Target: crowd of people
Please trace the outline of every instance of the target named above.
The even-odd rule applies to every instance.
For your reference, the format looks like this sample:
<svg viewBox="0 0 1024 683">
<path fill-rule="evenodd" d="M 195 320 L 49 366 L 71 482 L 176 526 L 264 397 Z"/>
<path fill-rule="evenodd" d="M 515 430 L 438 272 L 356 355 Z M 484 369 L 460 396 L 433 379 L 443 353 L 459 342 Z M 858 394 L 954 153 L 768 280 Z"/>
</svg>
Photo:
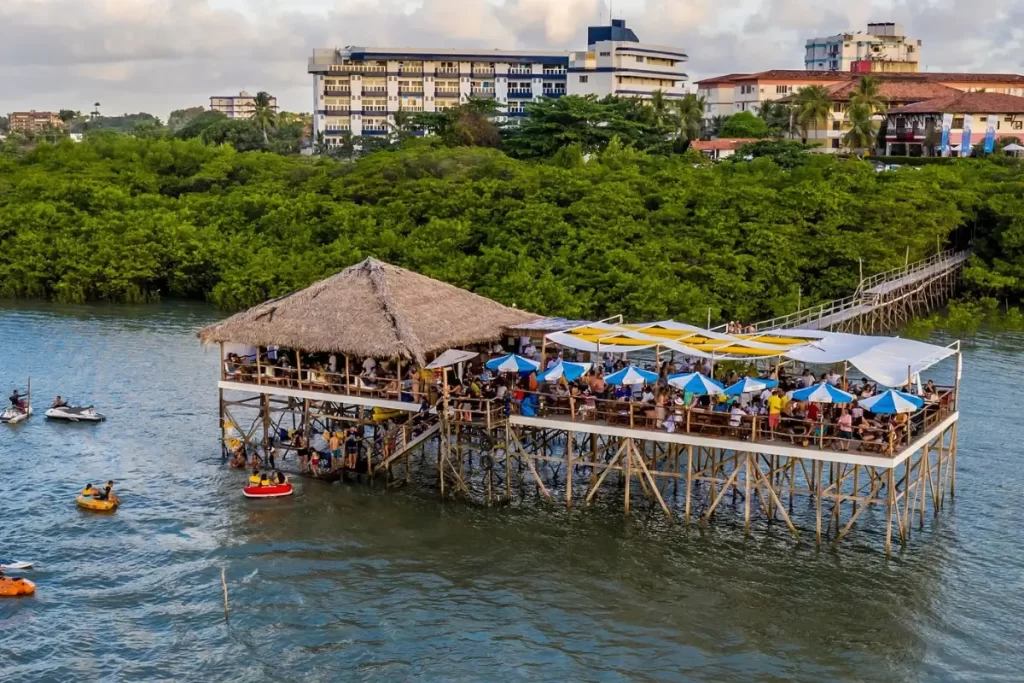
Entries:
<svg viewBox="0 0 1024 683">
<path fill-rule="evenodd" d="M 630 364 L 625 357 L 604 353 L 586 374 L 572 381 L 541 382 L 537 375 L 563 361 L 577 361 L 572 351 L 557 352 L 541 359 L 531 339 L 523 338 L 517 351 L 524 357 L 543 364 L 535 371 L 500 373 L 486 368 L 487 357 L 509 353 L 501 345 L 486 349 L 478 357 L 446 372 L 369 358 L 349 359 L 348 374 L 338 374 L 338 358 L 333 354 L 312 354 L 297 360 L 306 374 L 305 381 L 318 380 L 374 393 L 388 399 L 421 404 L 415 420 L 423 424 L 428 413 L 447 407 L 450 418 L 465 422 L 483 421 L 488 414 L 520 415 L 567 414 L 578 420 L 601 419 L 627 422 L 632 426 L 671 431 L 708 431 L 737 438 L 785 439 L 794 444 L 824 446 L 842 450 L 857 449 L 880 452 L 907 440 L 918 426 L 909 415 L 872 415 L 858 404 L 878 392 L 878 387 L 866 379 L 852 380 L 832 370 L 815 376 L 809 368 L 795 375 L 775 367 L 766 379 L 777 380 L 778 386 L 735 396 L 697 394 L 671 386 L 670 376 L 697 372 L 729 386 L 746 376 L 757 376 L 756 368 L 721 363 L 716 366 L 708 359 L 670 356 L 647 364 L 646 370 L 658 376 L 656 381 L 639 385 L 611 384 L 606 378 Z M 316 474 L 341 470 L 357 471 L 365 450 L 384 455 L 394 446 L 395 421 L 375 420 L 369 437 L 365 426 L 353 425 L 343 430 L 321 433 L 322 444 L 314 448 L 299 435 L 291 437 L 290 447 L 298 452 L 300 471 Z M 855 400 L 848 404 L 824 404 L 792 400 L 791 392 L 823 382 L 853 394 Z M 299 379 L 288 352 L 262 358 L 261 365 Z M 226 362 L 228 373 L 244 373 L 254 364 L 230 355 Z M 930 380 L 921 392 L 921 398 L 933 406 L 942 400 L 939 391 Z M 728 325 L 734 333 L 751 331 L 736 320 Z"/>
</svg>

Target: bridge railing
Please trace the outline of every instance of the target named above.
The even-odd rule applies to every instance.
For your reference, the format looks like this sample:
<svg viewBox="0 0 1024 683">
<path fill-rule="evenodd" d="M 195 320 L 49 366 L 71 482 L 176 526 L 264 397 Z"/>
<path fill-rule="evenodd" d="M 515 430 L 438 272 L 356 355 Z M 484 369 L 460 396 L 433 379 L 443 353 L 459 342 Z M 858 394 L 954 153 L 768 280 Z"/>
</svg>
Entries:
<svg viewBox="0 0 1024 683">
<path fill-rule="evenodd" d="M 863 280 L 854 294 L 844 298 L 830 301 L 804 308 L 793 313 L 754 323 L 756 329 L 760 332 L 776 329 L 797 328 L 805 326 L 809 323 L 816 322 L 861 306 L 872 306 L 878 296 L 867 294 L 868 290 L 886 282 L 891 282 L 925 270 L 937 264 L 958 258 L 967 253 L 963 251 L 947 250 L 912 264 L 873 275 Z M 711 330 L 721 332 L 726 332 L 727 325 L 719 325 Z"/>
<path fill-rule="evenodd" d="M 961 253 L 954 250 L 946 250 L 919 261 L 897 268 L 867 277 L 859 285 L 857 293 L 863 292 L 883 283 L 897 280 L 924 270 L 942 262 L 952 260 Z"/>
</svg>

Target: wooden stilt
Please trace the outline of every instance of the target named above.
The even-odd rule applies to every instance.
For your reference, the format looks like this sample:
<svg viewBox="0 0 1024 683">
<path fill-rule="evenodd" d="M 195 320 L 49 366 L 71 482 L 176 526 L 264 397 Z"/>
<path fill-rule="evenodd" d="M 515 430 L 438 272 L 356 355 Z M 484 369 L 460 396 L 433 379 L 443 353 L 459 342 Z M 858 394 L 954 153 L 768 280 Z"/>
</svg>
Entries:
<svg viewBox="0 0 1024 683">
<path fill-rule="evenodd" d="M 693 445 L 687 445 L 687 467 L 686 478 L 685 501 L 685 510 L 684 514 L 686 523 L 688 526 L 690 522 L 691 506 L 691 497 L 693 481 Z"/>
</svg>

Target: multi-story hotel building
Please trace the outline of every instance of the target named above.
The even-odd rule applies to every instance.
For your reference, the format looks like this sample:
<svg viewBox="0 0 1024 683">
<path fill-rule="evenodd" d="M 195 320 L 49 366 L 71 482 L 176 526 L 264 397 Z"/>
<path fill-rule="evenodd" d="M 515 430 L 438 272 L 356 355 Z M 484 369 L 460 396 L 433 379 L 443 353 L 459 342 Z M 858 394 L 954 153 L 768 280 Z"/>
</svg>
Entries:
<svg viewBox="0 0 1024 683">
<path fill-rule="evenodd" d="M 8 128 L 11 133 L 38 133 L 50 128 L 63 128 L 64 124 L 57 113 L 53 112 L 32 110 L 28 112 L 13 112 L 8 115 Z"/>
<path fill-rule="evenodd" d="M 223 114 L 230 119 L 242 120 L 252 118 L 255 110 L 255 96 L 243 90 L 238 96 L 210 96 L 210 109 Z M 270 97 L 270 104 L 272 108 L 277 109 L 277 101 L 276 97 Z"/>
<path fill-rule="evenodd" d="M 906 37 L 903 25 L 894 23 L 874 23 L 867 25 L 867 32 L 848 32 L 826 37 L 813 38 L 806 41 L 805 68 L 811 71 L 857 71 L 914 72 L 919 71 L 922 40 Z"/>
<path fill-rule="evenodd" d="M 336 144 L 344 131 L 356 135 L 385 135 L 394 112 L 434 112 L 457 106 L 470 97 L 493 98 L 507 117 L 526 116 L 525 104 L 543 97 L 558 97 L 569 94 L 617 95 L 646 97 L 659 88 L 672 98 L 684 95 L 686 54 L 678 49 L 640 43 L 638 37 L 618 19 L 610 26 L 590 27 L 586 52 L 432 49 L 348 47 L 341 49 L 316 49 L 307 66 L 313 80 L 314 132 L 324 133 L 328 144 Z"/>
</svg>

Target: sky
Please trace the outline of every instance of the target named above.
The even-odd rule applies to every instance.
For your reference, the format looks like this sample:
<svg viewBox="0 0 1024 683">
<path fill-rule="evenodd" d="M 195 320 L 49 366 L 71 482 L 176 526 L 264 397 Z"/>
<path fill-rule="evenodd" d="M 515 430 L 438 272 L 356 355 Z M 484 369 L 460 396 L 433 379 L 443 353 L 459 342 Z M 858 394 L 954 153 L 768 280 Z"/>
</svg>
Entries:
<svg viewBox="0 0 1024 683">
<path fill-rule="evenodd" d="M 1020 0 L 0 0 L 0 113 L 21 110 L 91 109 L 96 101 L 105 115 L 146 110 L 164 119 L 172 109 L 209 104 L 209 96 L 265 90 L 277 96 L 282 109 L 308 112 L 312 107 L 312 84 L 305 67 L 313 48 L 348 46 L 585 49 L 587 25 L 607 22 L 609 9 L 637 32 L 642 41 L 684 48 L 691 58 L 687 68 L 692 80 L 730 72 L 802 67 L 805 39 L 850 30 L 863 30 L 869 21 L 904 22 L 908 35 L 923 39 L 922 58 L 927 71 L 1024 72 L 1024 3 Z"/>
</svg>

